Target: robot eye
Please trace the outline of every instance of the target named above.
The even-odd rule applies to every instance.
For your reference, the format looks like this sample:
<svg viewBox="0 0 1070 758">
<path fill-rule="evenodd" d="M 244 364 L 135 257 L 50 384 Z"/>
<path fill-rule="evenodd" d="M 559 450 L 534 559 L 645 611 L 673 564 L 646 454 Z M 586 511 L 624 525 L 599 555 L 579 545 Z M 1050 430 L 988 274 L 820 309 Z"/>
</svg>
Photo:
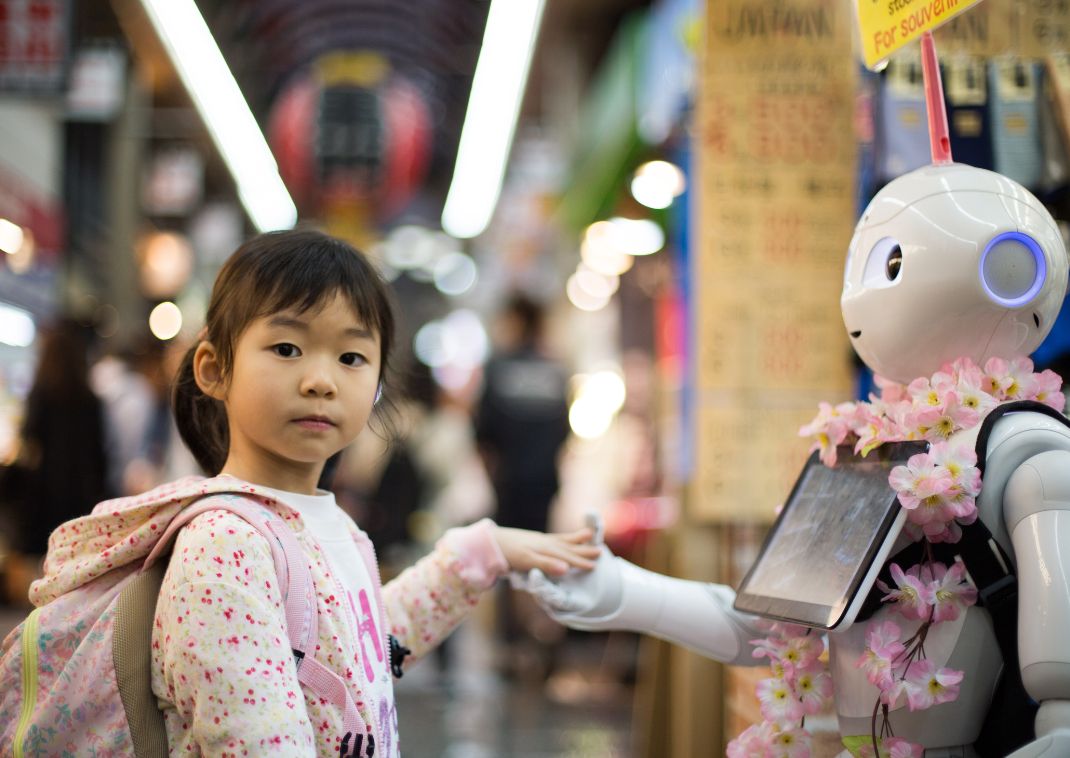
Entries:
<svg viewBox="0 0 1070 758">
<path fill-rule="evenodd" d="M 979 272 L 983 288 L 990 299 L 1002 306 L 1012 308 L 1023 306 L 1036 297 L 1043 285 L 1047 274 L 1046 259 L 1039 245 L 1031 236 L 1018 232 L 1006 232 L 998 235 L 988 242 L 981 256 Z"/>
<path fill-rule="evenodd" d="M 901 277 L 903 258 L 901 247 L 898 241 L 890 237 L 884 237 L 877 241 L 871 248 L 863 273 L 863 285 L 868 288 L 882 288 L 891 286 L 897 283 Z"/>
<path fill-rule="evenodd" d="M 901 270 L 902 264 L 902 255 L 901 248 L 896 244 L 889 253 L 886 263 L 885 272 L 889 281 L 893 281 L 897 279 Z"/>
</svg>

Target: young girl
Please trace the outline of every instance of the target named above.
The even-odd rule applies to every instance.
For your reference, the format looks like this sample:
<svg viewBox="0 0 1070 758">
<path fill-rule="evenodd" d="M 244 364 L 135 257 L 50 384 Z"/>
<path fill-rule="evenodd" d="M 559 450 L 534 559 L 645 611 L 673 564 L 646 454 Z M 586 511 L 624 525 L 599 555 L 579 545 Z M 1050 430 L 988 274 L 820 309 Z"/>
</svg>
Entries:
<svg viewBox="0 0 1070 758">
<path fill-rule="evenodd" d="M 342 713 L 333 705 L 302 690 L 287 639 L 281 595 L 269 545 L 248 523 L 226 511 L 208 511 L 179 532 L 158 601 L 152 638 L 152 685 L 165 717 L 171 755 L 397 756 L 398 748 L 388 632 L 418 658 L 444 638 L 503 572 L 535 568 L 559 575 L 571 567 L 590 568 L 597 549 L 586 545 L 587 530 L 559 536 L 501 528 L 487 520 L 446 533 L 432 553 L 379 590 L 378 568 L 363 561 L 357 546 L 368 539 L 317 483 L 328 458 L 348 445 L 371 420 L 382 391 L 393 340 L 393 317 L 384 283 L 363 256 L 345 243 L 312 230 L 262 234 L 240 247 L 220 271 L 211 297 L 204 336 L 188 353 L 175 384 L 174 409 L 180 432 L 200 464 L 210 474 L 235 478 L 235 487 L 260 496 L 289 524 L 308 562 L 317 594 L 318 642 L 307 653 L 344 680 L 368 731 L 359 753 L 342 736 Z M 59 559 L 50 568 L 63 572 Z"/>
</svg>

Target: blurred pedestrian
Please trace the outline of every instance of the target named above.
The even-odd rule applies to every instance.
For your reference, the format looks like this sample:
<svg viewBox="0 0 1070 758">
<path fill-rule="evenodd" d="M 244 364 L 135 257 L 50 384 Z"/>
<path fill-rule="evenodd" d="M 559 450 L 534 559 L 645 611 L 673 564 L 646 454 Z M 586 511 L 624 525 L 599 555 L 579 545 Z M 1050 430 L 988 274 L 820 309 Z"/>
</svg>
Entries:
<svg viewBox="0 0 1070 758">
<path fill-rule="evenodd" d="M 497 350 L 485 367 L 484 386 L 476 417 L 476 440 L 497 494 L 497 523 L 545 532 L 550 505 L 558 489 L 558 454 L 569 433 L 566 377 L 562 366 L 546 353 L 543 341 L 545 314 L 542 306 L 524 295 L 514 294 L 509 299 L 495 326 Z"/>
<path fill-rule="evenodd" d="M 43 333 L 35 378 L 27 398 L 16 460 L 5 473 L 0 501 L 6 509 L 13 534 L 9 536 L 14 555 L 9 556 L 5 566 L 8 600 L 25 603 L 28 581 L 36 576 L 41 558 L 46 553 L 50 532 L 61 523 L 88 513 L 97 502 L 111 495 L 107 482 L 108 469 L 102 403 L 90 388 L 88 362 L 88 334 L 84 327 L 70 320 L 62 320 Z"/>
<path fill-rule="evenodd" d="M 569 433 L 566 376 L 562 366 L 547 354 L 544 344 L 545 308 L 523 294 L 512 294 L 495 324 L 496 351 L 485 367 L 483 389 L 476 415 L 476 441 L 495 490 L 497 505 L 495 520 L 499 524 L 545 532 L 550 508 L 559 486 L 558 455 Z M 498 621 L 506 647 L 502 663 L 506 673 L 527 673 L 553 668 L 554 649 L 543 643 L 550 642 L 550 630 L 557 627 L 543 623 L 546 619 L 527 595 L 503 589 Z"/>
<path fill-rule="evenodd" d="M 200 472 L 187 448 L 181 440 L 170 412 L 170 390 L 178 365 L 188 345 L 180 341 L 164 342 L 146 333 L 126 350 L 104 356 L 90 369 L 90 383 L 104 404 L 107 447 L 109 452 L 109 485 L 117 494 L 125 496 L 143 492 L 164 482 Z"/>
</svg>

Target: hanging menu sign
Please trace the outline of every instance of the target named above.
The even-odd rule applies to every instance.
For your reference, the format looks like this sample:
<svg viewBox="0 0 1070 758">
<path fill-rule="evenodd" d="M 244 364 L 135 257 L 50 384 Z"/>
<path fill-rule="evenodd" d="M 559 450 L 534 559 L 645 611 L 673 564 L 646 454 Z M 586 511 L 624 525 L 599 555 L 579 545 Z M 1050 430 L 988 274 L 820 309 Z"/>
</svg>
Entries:
<svg viewBox="0 0 1070 758">
<path fill-rule="evenodd" d="M 730 0 L 708 4 L 707 33 L 697 104 L 699 202 L 693 274 L 695 279 L 696 473 L 690 505 L 695 520 L 709 522 L 770 520 L 805 460 L 809 443 L 797 436 L 798 427 L 816 415 L 819 400 L 847 399 L 851 386 L 850 350 L 838 308 L 843 264 L 857 214 L 854 196 L 856 139 L 853 130 L 855 86 L 851 7 L 837 0 Z"/>
</svg>

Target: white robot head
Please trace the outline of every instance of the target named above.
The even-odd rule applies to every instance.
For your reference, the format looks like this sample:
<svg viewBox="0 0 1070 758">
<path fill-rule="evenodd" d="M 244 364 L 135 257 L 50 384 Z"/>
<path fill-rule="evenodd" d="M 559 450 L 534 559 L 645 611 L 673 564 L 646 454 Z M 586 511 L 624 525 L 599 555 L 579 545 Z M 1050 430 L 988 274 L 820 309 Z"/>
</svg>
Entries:
<svg viewBox="0 0 1070 758">
<path fill-rule="evenodd" d="M 934 373 L 945 363 L 965 355 L 981 365 L 991 356 L 1009 358 L 1034 352 L 1049 331 L 1067 293 L 1068 257 L 1055 222 L 1038 200 L 1019 184 L 999 174 L 959 163 L 926 166 L 892 181 L 875 196 L 860 218 L 849 248 L 840 308 L 855 351 L 876 374 L 904 383 Z"/>
</svg>

